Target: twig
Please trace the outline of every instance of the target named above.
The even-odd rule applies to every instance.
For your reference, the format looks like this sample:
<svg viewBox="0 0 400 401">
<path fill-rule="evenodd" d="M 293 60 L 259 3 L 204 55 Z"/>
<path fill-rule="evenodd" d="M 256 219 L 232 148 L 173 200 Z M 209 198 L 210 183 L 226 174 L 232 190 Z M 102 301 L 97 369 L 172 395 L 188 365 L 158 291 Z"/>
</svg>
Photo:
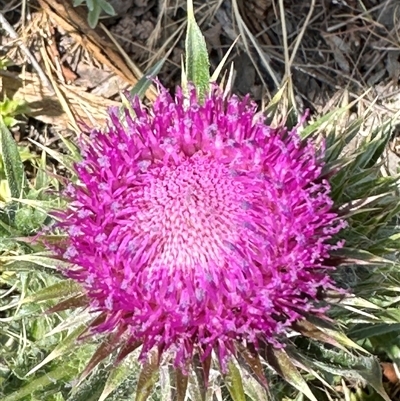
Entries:
<svg viewBox="0 0 400 401">
<path fill-rule="evenodd" d="M 20 47 L 38 74 L 41 80 L 48 88 L 51 94 L 55 94 L 53 87 L 51 83 L 40 66 L 37 61 L 28 48 L 21 40 Z M 0 23 L 4 29 L 8 33 L 11 38 L 16 40 L 19 39 L 17 32 L 14 29 L 8 22 L 2 13 L 0 13 Z"/>
</svg>

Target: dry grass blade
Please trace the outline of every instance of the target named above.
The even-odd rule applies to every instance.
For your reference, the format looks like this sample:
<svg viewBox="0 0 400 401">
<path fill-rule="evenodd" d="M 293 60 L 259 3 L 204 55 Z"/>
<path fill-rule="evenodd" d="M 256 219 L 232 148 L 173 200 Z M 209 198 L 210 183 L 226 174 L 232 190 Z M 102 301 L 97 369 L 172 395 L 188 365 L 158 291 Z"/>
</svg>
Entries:
<svg viewBox="0 0 400 401">
<path fill-rule="evenodd" d="M 77 121 L 70 107 L 68 102 L 65 97 L 62 93 L 56 81 L 50 72 L 49 76 L 52 82 L 52 84 L 60 104 L 64 112 L 67 116 L 69 120 L 69 123 L 74 130 L 78 133 L 79 132 L 79 128 L 77 124 Z M 39 49 L 46 67 L 47 71 L 50 71 L 50 65 L 50 61 L 48 55 L 45 50 L 44 45 Z"/>
<path fill-rule="evenodd" d="M 25 44 L 21 42 L 19 46 L 26 56 L 34 68 L 37 72 L 42 82 L 47 86 L 50 93 L 54 94 L 54 90 L 48 78 L 38 63 L 36 59 Z M 8 22 L 2 13 L 0 13 L 0 24 L 4 29 L 9 34 L 12 39 L 18 39 L 18 35 L 12 26 Z"/>
<path fill-rule="evenodd" d="M 160 1 L 159 2 L 159 11 L 157 19 L 157 23 L 153 31 L 147 41 L 147 44 L 150 48 L 151 49 L 155 48 L 156 43 L 158 40 L 161 34 L 163 27 L 162 28 L 162 23 L 165 17 L 166 17 L 168 5 L 168 0 L 162 0 Z"/>
<path fill-rule="evenodd" d="M 155 64 L 155 62 L 163 57 L 168 58 L 175 48 L 178 43 L 181 39 L 185 31 L 186 27 L 186 20 L 184 20 L 177 28 L 172 35 L 167 38 L 163 43 L 159 49 L 146 61 L 146 65 L 149 67 Z M 171 45 L 171 43 L 174 39 L 174 41 Z"/>
<path fill-rule="evenodd" d="M 273 69 L 270 64 L 268 57 L 260 46 L 257 40 L 251 32 L 245 23 L 240 13 L 240 8 L 238 2 L 239 0 L 232 0 L 232 5 L 236 21 L 247 52 L 259 74 L 260 78 L 263 82 L 264 86 L 267 86 L 263 79 L 263 75 L 257 66 L 257 62 L 254 60 L 247 38 L 249 39 L 256 50 L 259 56 L 275 85 L 279 88 L 281 78 Z"/>
<path fill-rule="evenodd" d="M 71 124 L 71 119 L 65 112 L 60 103 L 60 98 L 56 95 L 51 93 L 47 87 L 43 85 L 38 75 L 26 72 L 19 75 L 0 70 L 0 93 L 2 96 L 6 95 L 16 100 L 25 100 L 30 106 L 30 115 L 45 123 L 53 125 L 62 129 L 69 128 L 74 128 Z M 107 99 L 103 97 L 91 94 L 80 88 L 72 85 L 68 85 L 58 84 L 58 88 L 73 115 L 75 120 L 90 126 L 95 122 L 97 126 L 103 125 L 107 119 L 107 108 L 113 106 L 121 106 L 121 103 Z"/>
<path fill-rule="evenodd" d="M 284 2 L 283 0 L 279 0 L 279 4 L 280 14 L 281 18 L 280 19 L 282 27 L 283 46 L 284 48 L 285 70 L 285 75 L 284 80 L 286 79 L 290 79 L 291 77 L 291 66 L 289 53 L 288 36 L 287 28 L 286 23 L 286 19 Z"/>
<path fill-rule="evenodd" d="M 293 48 L 291 56 L 289 62 L 290 67 L 293 63 L 302 40 L 305 34 L 305 32 L 308 26 L 314 11 L 315 7 L 316 0 L 312 0 L 310 6 L 310 8 L 303 25 L 301 29 L 301 30 L 297 36 L 296 41 Z"/>
<path fill-rule="evenodd" d="M 139 79 L 143 77 L 143 73 L 141 71 L 128 55 L 126 53 L 120 45 L 115 39 L 109 30 L 102 24 L 100 24 L 100 26 L 104 31 L 109 38 L 116 47 L 121 54 L 126 63 L 129 67 Z M 151 84 L 147 92 L 147 96 L 149 99 L 153 99 L 157 96 L 157 92 L 154 86 L 152 85 Z"/>
<path fill-rule="evenodd" d="M 109 38 L 104 36 L 103 31 L 100 27 L 93 30 L 88 26 L 86 13 L 78 8 L 73 8 L 69 2 L 60 2 L 53 0 L 38 0 L 42 8 L 55 23 L 57 25 L 61 27 L 78 43 L 89 51 L 96 60 L 105 65 L 131 85 L 135 85 L 142 76 L 136 76 L 132 70 L 126 63 L 126 58 L 122 57 L 115 45 Z M 150 100 L 154 100 L 156 92 L 152 85 L 146 93 L 146 97 Z M 135 73 L 139 73 L 138 67 Z"/>
</svg>

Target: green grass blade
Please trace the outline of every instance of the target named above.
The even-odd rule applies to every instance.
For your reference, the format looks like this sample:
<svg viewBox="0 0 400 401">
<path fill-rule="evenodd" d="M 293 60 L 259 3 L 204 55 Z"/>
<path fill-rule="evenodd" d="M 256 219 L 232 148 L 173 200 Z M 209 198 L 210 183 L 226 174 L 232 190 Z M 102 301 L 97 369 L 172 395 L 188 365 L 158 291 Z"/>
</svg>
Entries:
<svg viewBox="0 0 400 401">
<path fill-rule="evenodd" d="M 4 397 L 1 401 L 18 401 L 24 399 L 33 393 L 37 392 L 39 389 L 43 389 L 57 382 L 62 380 L 66 382 L 72 378 L 78 373 L 76 365 L 72 361 L 67 364 L 63 364 L 59 366 L 55 369 L 31 381 L 27 384 L 11 394 Z"/>
<path fill-rule="evenodd" d="M 73 348 L 77 345 L 76 342 L 77 338 L 87 329 L 87 325 L 81 325 L 73 331 L 59 343 L 56 346 L 52 351 L 43 361 L 28 372 L 26 376 L 28 376 L 32 374 L 53 360 L 63 355 L 68 352 L 72 351 Z"/>
<path fill-rule="evenodd" d="M 155 78 L 160 71 L 166 60 L 166 58 L 165 57 L 160 60 L 146 73 L 143 76 L 136 84 L 130 92 L 132 96 L 136 95 L 140 97 L 142 99 L 144 97 L 146 92 L 152 83 L 152 79 Z"/>
<path fill-rule="evenodd" d="M 82 286 L 74 280 L 64 280 L 59 282 L 34 293 L 31 295 L 23 299 L 22 303 L 35 303 L 65 297 L 82 293 Z"/>
</svg>

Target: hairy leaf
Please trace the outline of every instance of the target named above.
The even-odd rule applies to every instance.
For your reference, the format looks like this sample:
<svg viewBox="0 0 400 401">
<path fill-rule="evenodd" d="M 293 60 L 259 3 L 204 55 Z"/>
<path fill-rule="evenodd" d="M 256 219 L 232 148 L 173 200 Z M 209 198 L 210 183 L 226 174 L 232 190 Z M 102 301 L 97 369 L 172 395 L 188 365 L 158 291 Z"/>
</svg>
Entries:
<svg viewBox="0 0 400 401">
<path fill-rule="evenodd" d="M 24 168 L 19 153 L 18 147 L 11 134 L 4 123 L 2 118 L 0 115 L 0 149 L 3 160 L 5 173 L 12 198 L 18 198 L 27 193 L 28 189 L 27 179 L 24 172 Z"/>
<path fill-rule="evenodd" d="M 202 100 L 209 89 L 210 78 L 209 65 L 209 61 L 206 43 L 201 31 L 196 22 L 194 14 L 192 0 L 188 0 L 187 5 L 187 31 L 185 48 L 186 50 L 186 63 L 185 68 L 187 80 L 195 85 L 200 100 Z"/>
</svg>

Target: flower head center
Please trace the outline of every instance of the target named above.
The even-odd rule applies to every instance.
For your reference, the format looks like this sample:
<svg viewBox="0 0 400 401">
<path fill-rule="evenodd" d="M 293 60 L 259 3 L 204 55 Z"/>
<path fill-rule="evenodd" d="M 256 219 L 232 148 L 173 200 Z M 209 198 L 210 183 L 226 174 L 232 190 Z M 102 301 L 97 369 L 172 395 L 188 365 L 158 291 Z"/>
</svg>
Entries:
<svg viewBox="0 0 400 401">
<path fill-rule="evenodd" d="M 136 235 L 139 243 L 147 243 L 148 261 L 152 268 L 191 269 L 198 267 L 215 266 L 224 266 L 224 257 L 229 247 L 226 245 L 237 239 L 236 223 L 241 201 L 241 185 L 229 172 L 228 168 L 218 161 L 203 154 L 197 154 L 185 160 L 178 165 L 157 167 L 150 169 L 143 178 L 143 186 L 138 201 L 139 210 L 137 214 Z"/>
</svg>

